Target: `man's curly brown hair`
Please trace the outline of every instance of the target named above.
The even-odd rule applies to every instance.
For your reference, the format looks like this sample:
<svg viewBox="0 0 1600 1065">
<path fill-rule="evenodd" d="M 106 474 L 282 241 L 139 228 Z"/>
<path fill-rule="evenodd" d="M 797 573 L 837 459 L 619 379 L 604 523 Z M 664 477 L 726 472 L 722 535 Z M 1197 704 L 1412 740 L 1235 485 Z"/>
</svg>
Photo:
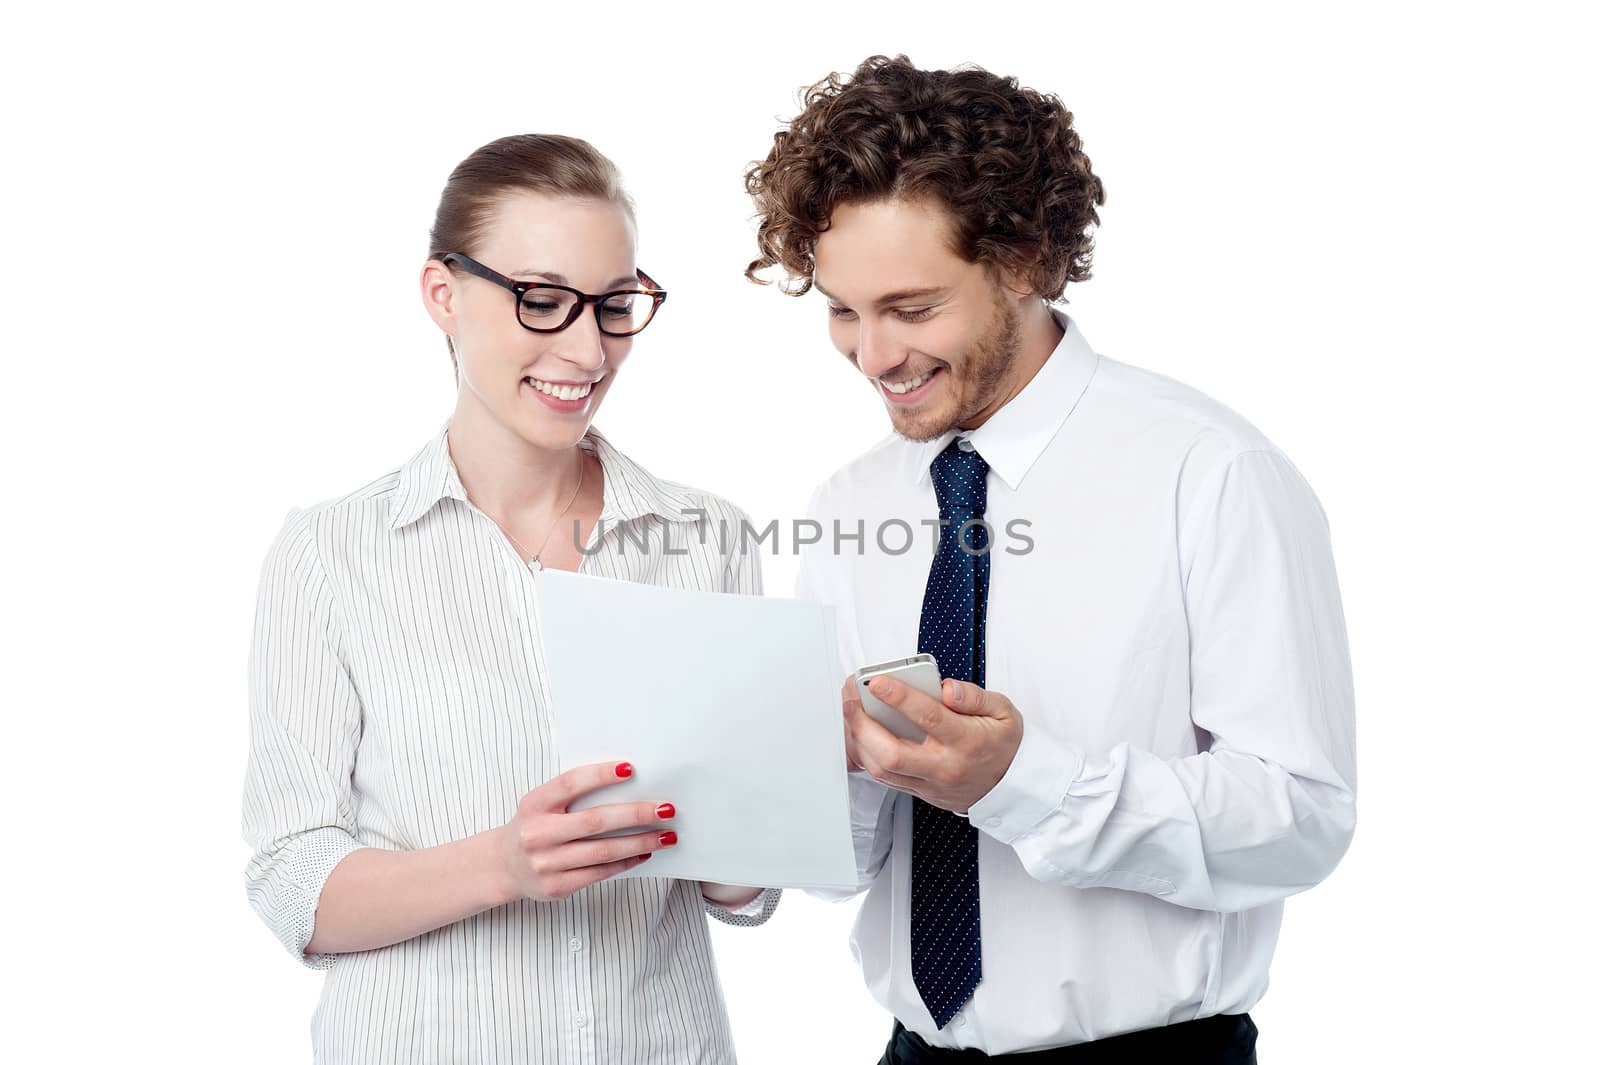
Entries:
<svg viewBox="0 0 1600 1065">
<path fill-rule="evenodd" d="M 931 195 L 949 210 L 956 253 L 969 261 L 1011 271 L 1029 280 L 1035 292 L 1050 300 L 1059 299 L 1067 283 L 1089 279 L 1093 244 L 1090 227 L 1100 224 L 1096 207 L 1104 204 L 1104 191 L 1062 101 L 976 67 L 930 71 L 917 69 L 908 58 L 877 55 L 865 60 L 850 77 L 834 72 L 804 92 L 804 110 L 776 135 L 770 154 L 747 169 L 744 182 L 757 207 L 759 256 L 746 269 L 748 279 L 764 285 L 757 272 L 780 263 L 797 283 L 782 288 L 795 296 L 811 289 L 816 242 L 838 205 Z"/>
</svg>

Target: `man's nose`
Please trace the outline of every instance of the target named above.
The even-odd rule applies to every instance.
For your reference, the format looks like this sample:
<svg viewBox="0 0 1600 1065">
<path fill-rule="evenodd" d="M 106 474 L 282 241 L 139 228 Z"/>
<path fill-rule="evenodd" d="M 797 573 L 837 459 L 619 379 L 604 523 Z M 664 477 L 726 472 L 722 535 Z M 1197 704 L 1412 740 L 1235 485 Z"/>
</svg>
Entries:
<svg viewBox="0 0 1600 1065">
<path fill-rule="evenodd" d="M 858 368 L 868 377 L 877 378 L 891 371 L 904 361 L 904 357 L 881 327 L 864 322 L 859 326 L 856 351 Z"/>
</svg>

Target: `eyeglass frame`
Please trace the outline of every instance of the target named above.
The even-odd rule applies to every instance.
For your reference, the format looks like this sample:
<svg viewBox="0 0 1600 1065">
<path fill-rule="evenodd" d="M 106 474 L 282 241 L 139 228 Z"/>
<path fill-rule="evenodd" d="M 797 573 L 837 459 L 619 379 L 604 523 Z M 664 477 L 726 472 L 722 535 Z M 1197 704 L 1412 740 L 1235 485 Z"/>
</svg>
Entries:
<svg viewBox="0 0 1600 1065">
<path fill-rule="evenodd" d="M 615 290 L 599 294 L 589 294 L 572 287 L 553 283 L 516 281 L 459 252 L 448 252 L 438 256 L 439 261 L 447 265 L 459 265 L 469 273 L 511 291 L 516 297 L 513 308 L 517 323 L 528 331 L 546 334 L 559 332 L 571 326 L 581 315 L 588 304 L 593 304 L 597 325 L 603 335 L 615 337 L 629 337 L 637 335 L 652 321 L 668 295 L 640 268 L 635 271 L 644 288 Z M 522 319 L 520 309 L 524 295 L 532 290 L 556 290 L 572 294 L 576 298 L 564 322 L 554 327 L 537 327 L 529 325 Z M 642 325 L 627 332 L 615 332 L 608 329 L 600 317 L 601 303 L 619 294 L 651 297 L 652 306 Z"/>
</svg>

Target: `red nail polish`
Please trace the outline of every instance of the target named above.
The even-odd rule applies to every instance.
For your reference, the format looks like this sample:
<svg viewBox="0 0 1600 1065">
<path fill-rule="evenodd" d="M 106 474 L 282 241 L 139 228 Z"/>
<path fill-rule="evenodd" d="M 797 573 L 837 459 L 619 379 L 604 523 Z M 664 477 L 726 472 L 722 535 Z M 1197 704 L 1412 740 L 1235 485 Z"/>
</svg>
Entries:
<svg viewBox="0 0 1600 1065">
<path fill-rule="evenodd" d="M 615 767 L 615 773 L 620 778 L 627 778 L 632 776 L 634 771 L 631 763 L 625 762 L 620 762 Z"/>
<path fill-rule="evenodd" d="M 656 809 L 656 813 L 659 819 L 672 819 L 675 815 L 675 808 L 673 804 L 669 803 L 661 803 Z"/>
<path fill-rule="evenodd" d="M 660 834 L 660 842 L 662 846 L 671 846 L 676 844 L 678 837 L 675 831 L 668 830 Z"/>
</svg>

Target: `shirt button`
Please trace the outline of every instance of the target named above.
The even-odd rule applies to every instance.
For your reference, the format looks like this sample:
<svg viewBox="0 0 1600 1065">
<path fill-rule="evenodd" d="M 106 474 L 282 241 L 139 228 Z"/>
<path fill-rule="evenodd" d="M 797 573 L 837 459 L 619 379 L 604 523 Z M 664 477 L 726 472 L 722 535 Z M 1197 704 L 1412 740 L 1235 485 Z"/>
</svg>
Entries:
<svg viewBox="0 0 1600 1065">
<path fill-rule="evenodd" d="M 966 452 L 970 452 L 974 450 L 974 446 L 969 438 L 962 437 L 958 439 L 957 443 L 958 449 Z"/>
<path fill-rule="evenodd" d="M 582 947 L 582 941 L 578 938 L 574 937 L 569 940 L 569 949 L 575 953 L 581 951 Z"/>
<path fill-rule="evenodd" d="M 1000 819 L 997 817 L 990 817 L 984 820 L 985 826 L 992 829 L 997 828 L 1000 824 Z"/>
<path fill-rule="evenodd" d="M 577 1027 L 584 1027 L 587 1023 L 587 1019 L 585 1015 L 581 1014 L 577 1014 L 573 1020 Z"/>
<path fill-rule="evenodd" d="M 967 1019 L 964 1013 L 962 1014 L 957 1014 L 954 1020 L 955 1027 L 963 1027 L 967 1023 Z"/>
</svg>

